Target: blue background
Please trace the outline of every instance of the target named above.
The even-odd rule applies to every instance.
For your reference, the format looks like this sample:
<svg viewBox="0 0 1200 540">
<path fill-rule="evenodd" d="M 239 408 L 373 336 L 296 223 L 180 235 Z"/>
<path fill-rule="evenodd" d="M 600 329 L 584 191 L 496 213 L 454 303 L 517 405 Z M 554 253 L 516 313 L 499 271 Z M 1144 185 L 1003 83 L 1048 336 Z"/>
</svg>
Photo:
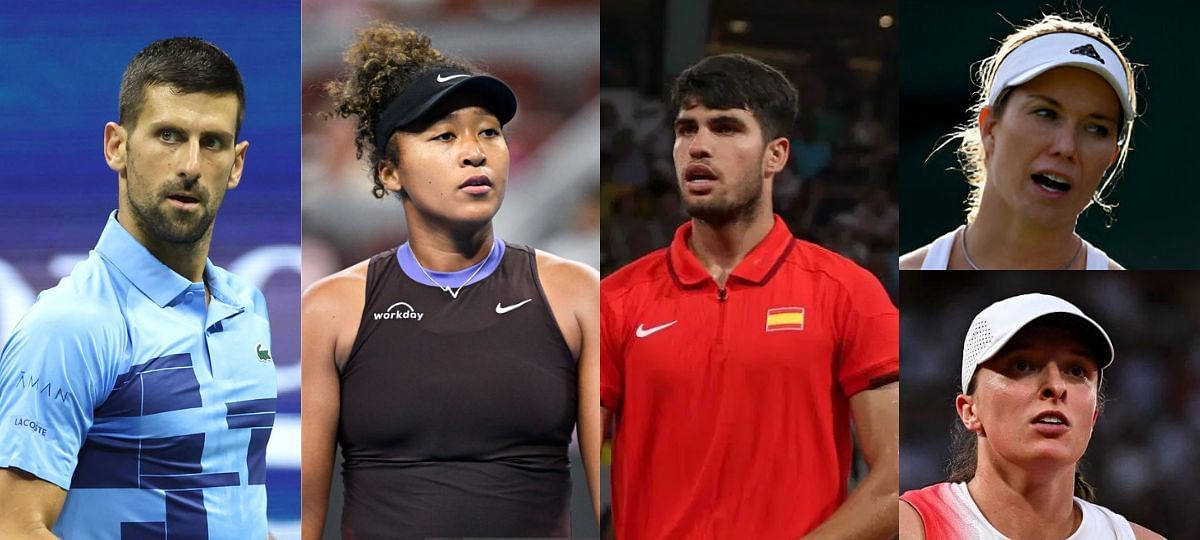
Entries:
<svg viewBox="0 0 1200 540">
<path fill-rule="evenodd" d="M 240 140 L 250 141 L 242 184 L 228 195 L 218 216 L 210 258 L 218 264 L 255 281 L 266 295 L 272 323 L 272 353 L 280 373 L 279 415 L 268 455 L 269 514 L 277 538 L 293 537 L 299 517 L 299 331 L 300 15 L 297 1 L 207 2 L 201 5 L 171 2 L 38 2 L 0 8 L 0 117 L 5 135 L 0 143 L 0 340 L 4 339 L 38 291 L 52 286 L 93 247 L 106 220 L 117 203 L 117 176 L 104 163 L 102 151 L 103 124 L 117 120 L 120 77 L 133 54 L 156 39 L 175 36 L 196 36 L 209 40 L 229 54 L 238 65 L 246 87 L 247 107 Z"/>
</svg>

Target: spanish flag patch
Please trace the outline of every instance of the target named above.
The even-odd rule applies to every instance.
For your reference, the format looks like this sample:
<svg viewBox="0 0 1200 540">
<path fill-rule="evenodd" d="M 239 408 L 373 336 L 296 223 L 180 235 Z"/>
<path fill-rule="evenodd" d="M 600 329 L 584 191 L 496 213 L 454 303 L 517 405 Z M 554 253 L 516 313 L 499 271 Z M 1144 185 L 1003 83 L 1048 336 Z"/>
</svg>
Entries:
<svg viewBox="0 0 1200 540">
<path fill-rule="evenodd" d="M 766 317 L 766 332 L 776 331 L 791 330 L 798 331 L 804 329 L 805 311 L 804 307 L 782 307 L 768 309 Z"/>
</svg>

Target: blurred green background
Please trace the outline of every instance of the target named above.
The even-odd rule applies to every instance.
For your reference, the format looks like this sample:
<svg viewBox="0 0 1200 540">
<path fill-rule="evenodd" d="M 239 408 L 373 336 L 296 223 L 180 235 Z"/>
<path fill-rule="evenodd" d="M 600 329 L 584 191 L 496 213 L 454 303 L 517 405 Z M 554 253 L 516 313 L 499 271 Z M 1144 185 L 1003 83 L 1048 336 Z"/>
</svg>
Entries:
<svg viewBox="0 0 1200 540">
<path fill-rule="evenodd" d="M 956 161 L 954 143 L 929 156 L 941 138 L 967 119 L 966 111 L 973 101 L 972 66 L 993 52 L 1014 26 L 1048 13 L 1080 15 L 1081 9 L 1101 23 L 1133 63 L 1141 65 L 1135 76 L 1141 117 L 1136 121 L 1127 166 L 1107 200 L 1118 204 L 1113 225 L 1106 228 L 1107 215 L 1095 205 L 1083 213 L 1076 231 L 1129 269 L 1200 269 L 1200 250 L 1186 249 L 1197 235 L 1191 229 L 1200 193 L 1200 174 L 1191 163 L 1194 126 L 1200 114 L 1194 104 L 1200 51 L 1195 42 L 1200 3 L 1167 1 L 1051 3 L 1015 0 L 979 2 L 909 0 L 902 2 L 900 14 L 900 102 L 901 254 L 916 249 L 964 222 L 967 185 Z"/>
</svg>

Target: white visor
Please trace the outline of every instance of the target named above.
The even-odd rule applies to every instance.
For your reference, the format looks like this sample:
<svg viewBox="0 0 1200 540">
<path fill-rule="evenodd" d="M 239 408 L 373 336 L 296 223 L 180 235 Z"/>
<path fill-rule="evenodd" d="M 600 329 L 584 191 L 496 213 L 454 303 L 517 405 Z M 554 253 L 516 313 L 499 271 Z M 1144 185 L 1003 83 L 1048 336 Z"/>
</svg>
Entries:
<svg viewBox="0 0 1200 540">
<path fill-rule="evenodd" d="M 1002 60 L 987 96 L 987 106 L 992 108 L 1003 90 L 1026 83 L 1053 68 L 1069 66 L 1087 69 L 1103 77 L 1115 91 L 1121 104 L 1125 122 L 1133 117 L 1128 82 L 1122 62 L 1115 52 L 1101 41 L 1082 34 L 1062 32 L 1043 35 L 1032 39 L 1018 46 Z"/>
<path fill-rule="evenodd" d="M 1111 340 L 1102 327 L 1073 304 L 1055 296 L 1033 293 L 1016 296 L 999 301 L 980 312 L 972 322 L 964 342 L 961 377 L 962 392 L 966 393 L 970 387 L 970 383 L 979 366 L 992 358 L 1021 330 L 1033 322 L 1053 317 L 1053 324 L 1071 328 L 1096 354 L 1096 361 L 1102 378 L 1104 369 L 1112 364 L 1115 354 Z"/>
</svg>

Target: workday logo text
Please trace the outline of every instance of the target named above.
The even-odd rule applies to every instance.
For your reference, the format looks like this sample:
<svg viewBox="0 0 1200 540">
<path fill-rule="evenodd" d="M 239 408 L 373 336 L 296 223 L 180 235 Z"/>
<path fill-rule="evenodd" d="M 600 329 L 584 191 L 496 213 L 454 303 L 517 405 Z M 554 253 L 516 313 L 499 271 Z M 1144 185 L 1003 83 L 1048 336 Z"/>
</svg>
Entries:
<svg viewBox="0 0 1200 540">
<path fill-rule="evenodd" d="M 375 320 L 412 319 L 420 321 L 423 317 L 424 313 L 416 311 L 411 305 L 405 302 L 398 302 L 388 307 L 384 312 L 377 312 L 373 313 Z"/>
</svg>

